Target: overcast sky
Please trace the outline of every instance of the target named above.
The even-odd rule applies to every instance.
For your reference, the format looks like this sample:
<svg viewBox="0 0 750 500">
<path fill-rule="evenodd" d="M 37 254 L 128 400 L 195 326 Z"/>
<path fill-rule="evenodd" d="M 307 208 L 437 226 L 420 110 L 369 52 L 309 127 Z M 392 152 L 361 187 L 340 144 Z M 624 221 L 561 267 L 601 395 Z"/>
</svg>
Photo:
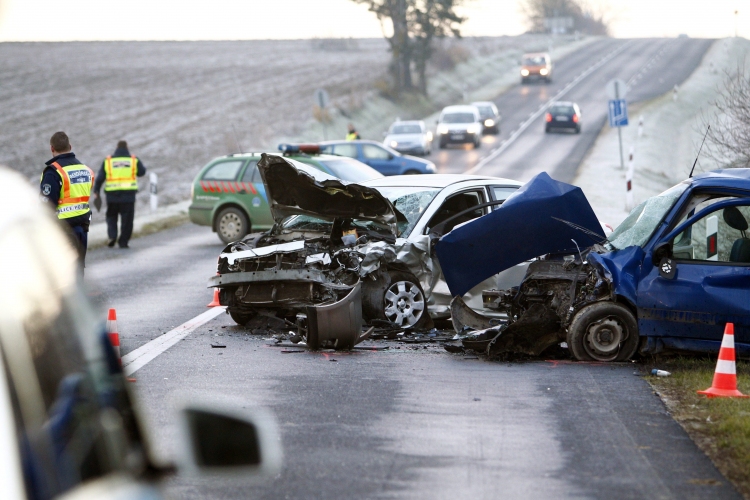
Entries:
<svg viewBox="0 0 750 500">
<path fill-rule="evenodd" d="M 364 7 L 345 0 L 0 0 L 0 41 L 133 40 L 192 40 L 336 37 L 379 37 L 383 34 L 376 18 Z M 730 0 L 586 0 L 592 4 L 606 5 L 613 20 L 613 35 L 619 37 L 650 37 L 673 36 L 682 33 L 695 37 L 718 37 L 733 36 L 735 28 L 735 9 L 741 10 L 737 18 L 740 36 L 750 36 L 750 1 Z M 517 0 L 468 0 L 463 12 L 469 19 L 462 29 L 465 35 L 490 36 L 519 34 L 526 30 Z"/>
</svg>

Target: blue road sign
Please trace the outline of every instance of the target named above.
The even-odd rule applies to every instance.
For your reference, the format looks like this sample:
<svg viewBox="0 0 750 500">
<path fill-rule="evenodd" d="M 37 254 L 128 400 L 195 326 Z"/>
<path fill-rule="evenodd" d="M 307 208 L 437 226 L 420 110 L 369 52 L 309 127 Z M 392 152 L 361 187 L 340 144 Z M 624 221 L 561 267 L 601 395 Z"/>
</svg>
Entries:
<svg viewBox="0 0 750 500">
<path fill-rule="evenodd" d="M 628 124 L 627 105 L 625 99 L 617 99 L 615 100 L 609 100 L 609 123 L 610 127 L 618 127 L 627 126 Z"/>
</svg>

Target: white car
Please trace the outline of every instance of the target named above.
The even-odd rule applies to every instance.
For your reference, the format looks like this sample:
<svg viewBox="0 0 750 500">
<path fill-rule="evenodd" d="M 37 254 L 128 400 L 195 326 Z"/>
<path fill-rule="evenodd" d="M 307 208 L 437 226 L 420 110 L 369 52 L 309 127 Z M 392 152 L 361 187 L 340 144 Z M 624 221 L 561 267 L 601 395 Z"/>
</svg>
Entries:
<svg viewBox="0 0 750 500">
<path fill-rule="evenodd" d="M 455 106 L 449 106 L 443 109 L 437 123 L 437 137 L 439 145 L 441 149 L 452 143 L 469 144 L 473 144 L 474 149 L 480 147 L 483 130 L 483 125 L 480 113 L 477 107 L 470 105 L 457 105 Z"/>
<path fill-rule="evenodd" d="M 431 154 L 431 146 L 433 137 L 431 132 L 427 130 L 424 121 L 397 121 L 392 124 L 386 134 L 383 144 L 401 153 L 421 155 L 425 156 Z"/>
</svg>

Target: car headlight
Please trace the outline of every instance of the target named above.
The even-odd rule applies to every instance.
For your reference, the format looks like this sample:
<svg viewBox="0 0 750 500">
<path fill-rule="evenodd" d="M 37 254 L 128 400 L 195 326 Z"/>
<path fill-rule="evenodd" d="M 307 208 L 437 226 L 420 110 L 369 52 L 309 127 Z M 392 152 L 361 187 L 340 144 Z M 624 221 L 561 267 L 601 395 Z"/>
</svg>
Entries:
<svg viewBox="0 0 750 500">
<path fill-rule="evenodd" d="M 394 148 L 398 147 L 398 142 L 394 140 L 390 142 L 390 147 Z"/>
<path fill-rule="evenodd" d="M 487 127 L 492 127 L 495 125 L 495 121 L 491 119 L 487 119 L 484 121 L 484 125 Z"/>
<path fill-rule="evenodd" d="M 548 70 L 547 68 L 543 68 L 541 69 L 540 70 L 540 75 L 545 76 L 548 74 Z"/>
<path fill-rule="evenodd" d="M 433 135 L 431 131 L 428 131 L 426 135 L 426 138 L 427 142 L 431 142 L 433 139 Z"/>
<path fill-rule="evenodd" d="M 522 70 L 521 68 L 521 75 L 524 76 L 528 76 L 529 74 L 529 73 L 528 69 L 523 68 Z"/>
<path fill-rule="evenodd" d="M 472 134 L 476 134 L 480 132 L 481 130 L 481 125 L 478 123 L 473 123 L 467 127 L 467 132 Z"/>
<path fill-rule="evenodd" d="M 449 131 L 449 129 L 447 125 L 441 124 L 437 126 L 437 133 L 441 135 L 447 134 Z"/>
</svg>

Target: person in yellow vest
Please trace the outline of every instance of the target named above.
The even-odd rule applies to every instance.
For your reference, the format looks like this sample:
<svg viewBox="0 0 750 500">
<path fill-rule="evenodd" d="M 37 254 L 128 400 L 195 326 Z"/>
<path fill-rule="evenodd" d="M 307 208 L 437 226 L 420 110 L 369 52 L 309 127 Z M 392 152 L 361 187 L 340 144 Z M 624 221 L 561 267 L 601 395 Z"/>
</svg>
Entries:
<svg viewBox="0 0 750 500">
<path fill-rule="evenodd" d="M 126 140 L 122 140 L 117 143 L 115 152 L 103 161 L 94 186 L 94 196 L 98 199 L 103 184 L 107 202 L 106 218 L 108 234 L 108 246 L 113 247 L 117 241 L 120 248 L 129 248 L 128 243 L 132 235 L 136 196 L 138 189 L 137 177 L 145 176 L 146 168 L 140 159 L 130 154 Z M 118 241 L 118 215 L 121 219 L 121 229 Z"/>
<path fill-rule="evenodd" d="M 347 129 L 348 127 L 348 133 L 346 137 L 347 142 L 348 141 L 357 140 L 361 139 L 360 135 L 359 135 L 354 126 L 352 123 L 349 123 Z"/>
<path fill-rule="evenodd" d="M 93 171 L 78 160 L 72 150 L 68 136 L 63 131 L 55 133 L 50 140 L 50 150 L 53 157 L 47 161 L 40 182 L 41 199 L 55 209 L 58 219 L 65 223 L 77 248 L 79 256 L 81 273 L 83 273 L 87 248 L 87 239 L 91 216 L 89 201 L 95 179 Z"/>
</svg>

